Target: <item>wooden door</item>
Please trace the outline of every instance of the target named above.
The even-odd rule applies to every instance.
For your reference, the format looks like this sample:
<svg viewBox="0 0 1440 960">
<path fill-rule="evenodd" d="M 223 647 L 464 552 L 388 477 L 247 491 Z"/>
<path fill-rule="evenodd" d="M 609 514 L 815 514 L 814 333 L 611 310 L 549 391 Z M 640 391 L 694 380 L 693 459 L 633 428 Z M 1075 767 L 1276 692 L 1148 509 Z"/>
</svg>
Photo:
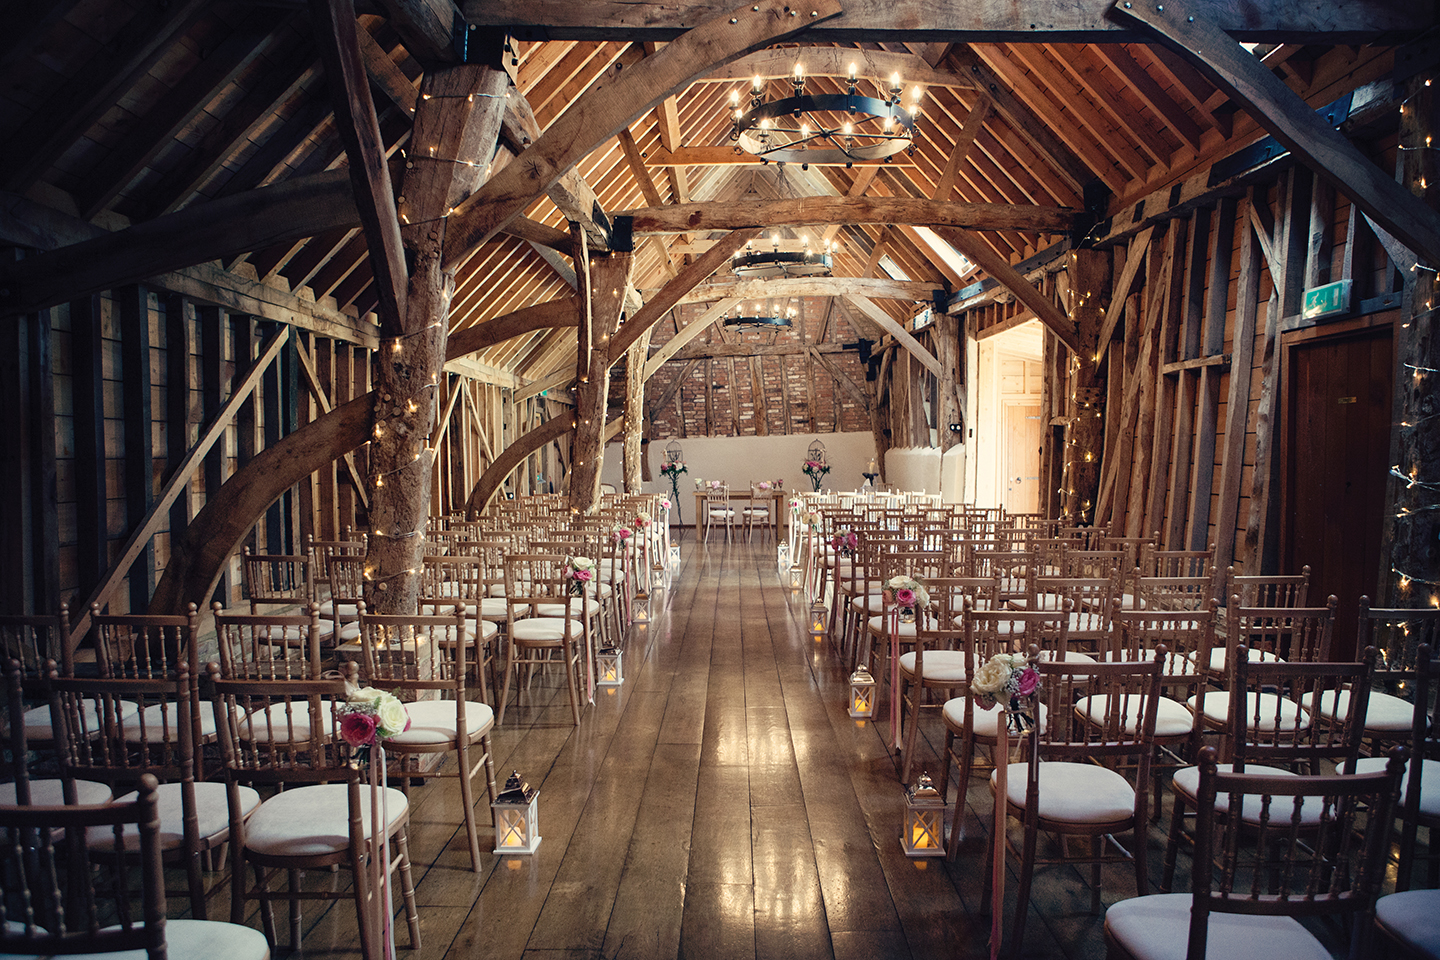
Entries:
<svg viewBox="0 0 1440 960">
<path fill-rule="evenodd" d="M 1359 595 L 1374 593 L 1380 561 L 1383 505 L 1387 480 L 1392 411 L 1393 339 L 1389 324 L 1351 334 L 1299 342 L 1288 348 L 1286 503 L 1281 518 L 1282 572 L 1298 572 L 1305 564 L 1311 566 L 1310 605 L 1321 606 L 1332 593 L 1338 598 L 1335 638 L 1336 659 L 1353 657 Z"/>
<path fill-rule="evenodd" d="M 1039 472 L 1044 429 L 1041 419 L 1041 406 L 1037 403 L 1004 401 L 1002 405 L 1002 454 L 1000 460 L 1002 472 L 998 488 L 1005 491 L 1003 505 L 1008 512 L 1030 513 L 1039 511 Z"/>
</svg>

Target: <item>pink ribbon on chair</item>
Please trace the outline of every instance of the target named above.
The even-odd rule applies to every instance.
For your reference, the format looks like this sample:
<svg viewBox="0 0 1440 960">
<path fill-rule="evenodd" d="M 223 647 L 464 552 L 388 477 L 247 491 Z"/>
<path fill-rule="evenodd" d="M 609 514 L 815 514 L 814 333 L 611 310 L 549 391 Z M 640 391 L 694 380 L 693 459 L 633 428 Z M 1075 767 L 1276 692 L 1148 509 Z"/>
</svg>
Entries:
<svg viewBox="0 0 1440 960">
<path fill-rule="evenodd" d="M 1007 706 L 996 704 L 1001 713 L 997 727 L 997 741 L 995 751 L 996 787 L 992 836 L 993 850 L 991 883 L 992 889 L 991 905 L 992 915 L 990 946 L 990 960 L 998 960 L 1002 943 L 1005 874 L 1004 861 L 1006 849 L 1005 841 L 1008 805 L 1007 779 L 1009 760 L 1008 727 L 1009 715 Z"/>
<path fill-rule="evenodd" d="M 370 896 L 383 892 L 380 932 L 384 960 L 395 960 L 392 895 L 386 829 L 388 822 L 388 772 L 383 744 L 377 737 L 371 749 L 369 785 L 371 791 Z"/>
<path fill-rule="evenodd" d="M 902 747 L 899 651 L 900 642 L 899 633 L 899 606 L 893 603 L 886 612 L 889 620 L 890 668 L 891 675 L 890 692 L 890 702 L 891 726 L 893 738 L 893 746 L 897 751 Z"/>
</svg>

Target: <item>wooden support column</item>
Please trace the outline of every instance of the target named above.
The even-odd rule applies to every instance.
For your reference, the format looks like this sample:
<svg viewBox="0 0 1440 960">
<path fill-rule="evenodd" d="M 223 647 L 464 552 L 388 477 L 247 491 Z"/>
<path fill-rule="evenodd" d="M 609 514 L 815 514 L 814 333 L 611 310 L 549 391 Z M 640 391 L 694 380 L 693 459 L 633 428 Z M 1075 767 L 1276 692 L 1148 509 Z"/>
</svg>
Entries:
<svg viewBox="0 0 1440 960">
<path fill-rule="evenodd" d="M 642 442 L 645 427 L 644 406 L 644 367 L 652 332 L 647 329 L 626 353 L 626 396 L 625 419 L 623 430 L 624 442 L 624 489 L 627 494 L 640 494 L 644 471 Z"/>
<path fill-rule="evenodd" d="M 1396 328 L 1394 409 L 1390 463 L 1416 484 L 1392 476 L 1387 491 L 1377 596 L 1396 606 L 1436 606 L 1440 591 L 1440 511 L 1435 510 L 1440 494 L 1440 432 L 1431 418 L 1437 413 L 1436 393 L 1440 386 L 1440 329 L 1433 306 L 1440 294 L 1434 271 L 1416 269 L 1407 285 L 1402 318 Z M 1399 171 L 1403 188 L 1432 210 L 1440 207 L 1440 190 L 1428 184 L 1440 184 L 1440 174 L 1432 150 L 1422 149 L 1440 129 L 1440 105 L 1430 72 L 1406 81 L 1406 108 L 1400 122 L 1400 143 L 1411 149 L 1400 150 Z"/>
<path fill-rule="evenodd" d="M 167 294 L 164 301 L 166 341 L 166 418 L 167 422 L 165 482 L 169 482 L 178 464 L 183 460 L 191 442 L 191 390 L 193 382 L 191 356 L 194 351 L 194 339 L 187 301 L 180 294 Z M 181 535 L 189 523 L 192 508 L 187 490 L 178 497 L 170 510 L 169 531 L 172 538 Z"/>
<path fill-rule="evenodd" d="M 1161 546 L 1165 549 L 1183 549 L 1184 530 L 1189 506 L 1188 485 L 1191 481 L 1194 452 L 1196 413 L 1196 391 L 1203 367 L 1197 370 L 1183 370 L 1174 375 L 1173 438 L 1170 456 L 1171 463 L 1168 496 L 1169 514 L 1162 531 Z M 1174 360 L 1198 359 L 1203 321 L 1205 261 L 1210 221 L 1206 211 L 1197 211 L 1189 218 L 1186 242 L 1186 262 L 1183 281 L 1183 309 Z"/>
<path fill-rule="evenodd" d="M 1216 587 L 1223 590 L 1224 572 L 1234 559 L 1251 385 L 1251 369 L 1254 351 L 1255 331 L 1259 307 L 1258 300 L 1260 273 L 1262 269 L 1260 247 L 1251 228 L 1241 231 L 1239 279 L 1236 296 L 1235 318 L 1223 447 L 1221 457 L 1222 470 L 1214 540 L 1216 547 Z M 1263 200 L 1258 188 L 1253 188 L 1247 203 L 1254 203 L 1258 197 Z"/>
<path fill-rule="evenodd" d="M 935 352 L 943 373 L 937 380 L 938 403 L 936 409 L 936 420 L 939 443 L 942 453 L 964 443 L 964 417 L 962 395 L 965 375 L 960 326 L 957 317 L 942 314 L 938 316 L 933 327 Z M 951 424 L 959 424 L 959 430 L 951 430 Z"/>
<path fill-rule="evenodd" d="M 1083 249 L 1072 252 L 1069 268 L 1072 303 L 1070 314 L 1077 324 L 1083 351 L 1066 359 L 1072 388 L 1065 407 L 1064 458 L 1062 470 L 1062 520 L 1071 525 L 1096 520 L 1092 510 L 1099 498 L 1100 473 L 1105 436 L 1105 384 L 1096 355 L 1099 327 L 1104 318 L 1104 306 L 1108 299 L 1111 279 L 1111 257 L 1105 252 Z"/>
<path fill-rule="evenodd" d="M 1189 489 L 1185 549 L 1204 549 L 1212 540 L 1209 524 L 1219 410 L 1221 370 L 1215 366 L 1201 367 L 1196 414 L 1196 434 Z M 1204 328 L 1201 337 L 1200 356 L 1218 355 L 1223 347 L 1235 216 L 1235 200 L 1222 198 L 1210 214 L 1209 271 L 1204 310 Z"/>
<path fill-rule="evenodd" d="M 1151 457 L 1143 519 L 1136 519 L 1137 537 L 1152 534 L 1161 529 L 1166 505 L 1167 479 L 1171 465 L 1176 395 L 1176 381 L 1160 372 L 1165 364 L 1175 359 L 1178 346 L 1181 304 L 1184 291 L 1185 269 L 1184 261 L 1188 231 L 1186 221 L 1173 221 L 1167 234 L 1165 287 L 1159 292 L 1162 298 L 1156 346 L 1156 368 L 1152 374 L 1154 378 L 1153 438 L 1150 444 Z"/>
<path fill-rule="evenodd" d="M 76 583 L 81 594 L 88 594 L 101 579 L 108 565 L 107 486 L 104 386 L 102 368 L 103 342 L 100 296 L 92 295 L 70 303 L 70 320 L 72 343 L 72 376 L 76 503 Z"/>
<path fill-rule="evenodd" d="M 154 461 L 152 443 L 152 418 L 150 356 L 151 334 L 148 312 L 148 293 L 143 286 L 129 285 L 113 291 L 118 316 L 121 346 L 125 480 L 126 528 L 131 531 L 142 522 L 149 511 L 154 492 Z M 139 611 L 147 608 L 154 586 L 154 552 L 152 544 L 147 543 L 129 576 L 129 610 Z"/>
<path fill-rule="evenodd" d="M 581 284 L 581 294 L 587 296 L 590 315 L 582 320 L 577 350 L 576 423 L 571 448 L 571 468 L 569 498 L 572 514 L 592 514 L 599 503 L 609 377 L 611 341 L 618 329 L 633 266 L 633 255 L 628 252 L 593 259 L 581 257 L 585 251 L 584 235 L 577 225 L 573 230 L 577 246 L 576 264 L 589 263 Z"/>
</svg>

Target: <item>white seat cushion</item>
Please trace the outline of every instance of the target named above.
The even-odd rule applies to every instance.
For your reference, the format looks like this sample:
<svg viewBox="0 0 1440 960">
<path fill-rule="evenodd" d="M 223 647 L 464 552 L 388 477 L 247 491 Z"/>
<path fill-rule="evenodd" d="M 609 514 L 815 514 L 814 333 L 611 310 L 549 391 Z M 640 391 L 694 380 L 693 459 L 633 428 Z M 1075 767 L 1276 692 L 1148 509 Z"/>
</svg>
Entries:
<svg viewBox="0 0 1440 960">
<path fill-rule="evenodd" d="M 971 662 L 963 650 L 927 650 L 923 659 L 924 679 L 934 683 L 949 683 L 960 684 L 968 682 Z M 914 677 L 916 656 L 913 651 L 901 655 L 899 663 L 902 674 L 908 677 Z"/>
<path fill-rule="evenodd" d="M 1195 675 L 1195 663 L 1188 655 L 1167 651 L 1163 674 L 1170 677 L 1191 676 Z M 1118 657 L 1113 652 L 1107 653 L 1104 658 L 1108 662 L 1130 662 L 1129 651 L 1121 650 Z M 1143 651 L 1145 662 L 1153 661 L 1156 652 L 1152 649 Z"/>
<path fill-rule="evenodd" d="M 481 600 L 479 606 L 479 616 L 484 619 L 504 620 L 507 616 L 508 601 L 503 597 L 489 597 Z M 516 604 L 515 611 L 515 616 L 525 616 L 529 614 L 529 608 L 527 604 Z"/>
<path fill-rule="evenodd" d="M 1440 957 L 1440 890 L 1426 889 L 1402 892 L 1380 897 L 1376 903 L 1376 922 L 1386 931 L 1420 956 L 1435 958 Z"/>
<path fill-rule="evenodd" d="M 29 780 L 31 803 L 38 806 L 52 806 L 64 804 L 63 781 L 59 779 Z M 75 780 L 77 803 L 83 805 L 103 804 L 111 802 L 114 794 L 110 785 L 93 781 Z M 0 783 L 0 806 L 13 806 L 16 802 L 16 785 L 12 782 Z"/>
<path fill-rule="evenodd" d="M 1119 824 L 1132 819 L 1136 800 L 1135 792 L 1123 776 L 1111 770 L 1090 764 L 1061 762 L 1041 762 L 1039 766 L 1038 814 L 1042 820 L 1070 824 Z M 1025 806 L 1027 791 L 1027 762 L 1008 764 L 1007 797 L 1012 804 L 1021 807 Z M 992 785 L 997 781 L 996 773 L 992 771 Z"/>
<path fill-rule="evenodd" d="M 1311 714 L 1294 702 L 1274 694 L 1249 692 L 1244 714 L 1247 728 L 1258 732 L 1273 733 L 1277 728 L 1284 731 L 1291 731 L 1308 728 L 1311 722 Z M 1229 722 L 1230 696 L 1229 691 L 1210 691 L 1205 694 L 1203 711 L 1206 720 L 1216 725 L 1223 725 Z M 1190 697 L 1187 703 L 1194 711 L 1199 695 Z M 1257 708 L 1256 697 L 1259 701 Z"/>
<path fill-rule="evenodd" d="M 566 614 L 566 608 L 569 607 L 571 616 L 578 617 L 585 613 L 593 616 L 599 612 L 600 604 L 598 600 L 592 597 L 572 597 L 566 602 L 536 603 L 534 607 L 534 616 L 549 618 L 563 618 Z"/>
<path fill-rule="evenodd" d="M 197 836 L 202 839 L 216 836 L 228 830 L 230 823 L 225 782 L 195 782 Z M 157 799 L 159 819 L 159 835 L 162 851 L 183 848 L 184 841 L 182 785 L 178 783 L 159 784 Z M 87 844 L 98 849 L 113 849 L 113 828 L 109 826 L 89 828 Z M 238 787 L 242 818 L 250 816 L 260 805 L 260 795 L 250 787 Z M 134 825 L 126 825 L 123 835 L 127 851 L 138 849 L 138 831 Z M 132 792 L 116 799 L 115 803 L 128 803 L 137 799 L 138 793 Z"/>
<path fill-rule="evenodd" d="M 1424 760 L 1422 764 L 1421 779 L 1420 814 L 1430 817 L 1440 817 L 1440 760 Z M 1362 758 L 1357 761 L 1357 772 L 1364 773 L 1384 772 L 1388 761 L 1386 757 Z M 1400 789 L 1400 796 L 1402 805 L 1407 795 L 1409 786 L 1410 763 L 1408 760 Z M 1343 764 L 1337 764 L 1337 772 L 1343 772 Z"/>
<path fill-rule="evenodd" d="M 1105 918 L 1105 929 L 1136 960 L 1185 960 L 1193 897 L 1189 894 L 1158 894 L 1124 900 L 1109 906 Z M 1331 960 L 1331 953 L 1295 919 L 1212 912 L 1208 920 L 1206 951 L 1206 960 L 1225 960 L 1262 955 L 1268 960 Z"/>
<path fill-rule="evenodd" d="M 885 603 L 882 593 L 873 593 L 875 594 L 857 595 L 850 600 L 851 609 L 858 613 L 866 615 L 880 613 L 885 610 Z"/>
<path fill-rule="evenodd" d="M 1227 655 L 1227 648 L 1222 645 L 1216 645 L 1210 650 L 1209 659 L 1209 671 L 1222 674 L 1225 670 Z M 1248 661 L 1253 662 L 1280 662 L 1281 658 L 1266 651 L 1251 649 L 1248 653 Z M 1190 655 L 1197 663 L 1200 655 L 1198 651 Z"/>
<path fill-rule="evenodd" d="M 344 619 L 352 619 L 358 617 L 358 606 L 354 603 L 340 602 L 339 607 L 339 618 Z M 331 618 L 335 617 L 336 604 L 332 599 L 321 602 L 319 609 L 322 618 Z"/>
<path fill-rule="evenodd" d="M 1400 698 L 1380 692 L 1371 691 L 1367 705 L 1365 724 L 1367 733 L 1394 734 L 1408 733 L 1412 729 L 1415 705 Z M 1348 719 L 1350 712 L 1350 691 L 1340 691 L 1337 702 L 1335 691 L 1321 691 L 1319 711 L 1323 718 L 1341 721 Z M 1305 694 L 1301 699 L 1301 705 L 1308 709 L 1312 709 L 1313 694 Z"/>
<path fill-rule="evenodd" d="M 1194 719 L 1192 712 L 1185 705 L 1166 697 L 1157 697 L 1155 736 L 1161 738 L 1173 738 L 1187 736 L 1193 729 Z M 1103 725 L 1110 707 L 1108 695 L 1096 695 L 1080 699 L 1075 706 L 1076 714 L 1084 720 L 1097 726 Z M 1136 714 L 1139 708 L 1141 698 L 1134 694 L 1126 694 L 1121 698 L 1125 701 L 1120 707 L 1125 719 L 1124 733 L 1133 735 L 1137 732 L 1140 719 Z"/>
<path fill-rule="evenodd" d="M 311 718 L 307 701 L 293 701 L 288 704 L 282 702 L 273 704 L 261 711 L 256 711 L 237 726 L 236 732 L 240 737 L 255 742 L 297 742 L 311 738 Z M 323 699 L 320 704 L 320 721 L 322 728 L 318 733 L 322 740 L 329 739 L 335 727 L 333 720 L 334 703 Z"/>
<path fill-rule="evenodd" d="M 538 617 L 516 621 L 511 629 L 510 636 L 512 640 L 523 642 L 547 642 L 558 643 L 563 639 L 566 621 L 562 618 Z M 569 621 L 570 639 L 577 640 L 583 636 L 583 623 L 578 620 Z"/>
<path fill-rule="evenodd" d="M 223 957 L 227 960 L 270 960 L 270 950 L 263 933 L 250 927 L 225 922 L 184 919 L 167 919 L 165 927 L 167 956 L 176 960 Z M 64 954 L 65 960 L 146 960 L 147 952 L 142 949 L 94 954 Z M 49 960 L 35 955 L 0 953 L 2 960 Z M 7 921 L 6 928 L 23 934 L 23 926 L 13 921 Z"/>
<path fill-rule="evenodd" d="M 46 705 L 29 709 L 22 715 L 26 739 L 40 742 L 49 742 L 55 739 L 51 719 L 50 706 Z M 91 732 L 92 736 L 100 735 L 100 715 L 93 701 L 85 700 L 81 712 L 81 717 L 84 729 Z M 138 705 L 129 701 L 119 701 L 117 709 L 122 720 L 138 712 Z"/>
<path fill-rule="evenodd" d="M 1172 781 L 1175 790 L 1193 803 L 1198 794 L 1199 780 L 1199 767 L 1190 767 L 1177 770 Z M 1270 805 L 1269 818 L 1272 823 L 1279 821 L 1288 823 L 1293 811 L 1293 797 L 1274 797 Z M 1321 798 L 1309 797 L 1304 799 L 1301 814 L 1301 823 L 1310 826 L 1319 825 L 1323 807 Z M 1262 799 L 1260 795 L 1245 795 L 1242 804 L 1242 818 L 1248 823 L 1259 824 L 1262 808 Z M 1251 763 L 1247 763 L 1244 770 L 1248 774 L 1271 776 L 1295 776 L 1293 772 L 1277 767 Z M 1216 800 L 1217 811 L 1229 811 L 1229 794 L 1218 794 Z M 1229 764 L 1219 764 L 1217 768 L 1220 772 L 1230 772 L 1234 768 Z"/>
<path fill-rule="evenodd" d="M 349 845 L 349 819 L 348 786 L 342 783 L 300 787 L 286 790 L 265 801 L 247 822 L 245 843 L 246 849 L 270 856 L 314 857 L 343 852 Z M 385 805 L 388 811 L 387 833 L 408 816 L 408 801 L 401 790 L 392 787 L 385 790 Z M 363 785 L 359 791 L 361 828 L 365 840 L 371 836 L 371 788 Z"/>
<path fill-rule="evenodd" d="M 886 615 L 871 616 L 867 621 L 867 627 L 870 633 L 879 636 L 889 637 L 890 627 L 890 618 Z M 897 625 L 897 635 L 903 639 L 915 641 L 918 631 L 918 625 L 916 621 L 906 622 L 900 621 Z"/>
<path fill-rule="evenodd" d="M 987 710 L 977 704 L 972 713 L 974 720 L 974 736 L 983 741 L 994 741 L 998 736 L 999 719 L 1005 712 L 995 707 Z M 947 700 L 942 709 L 943 720 L 949 728 L 958 734 L 963 733 L 965 726 L 964 714 L 966 697 L 961 696 Z M 1038 722 L 1043 731 L 1047 716 L 1047 707 L 1042 703 L 1036 702 Z"/>
<path fill-rule="evenodd" d="M 152 744 L 173 737 L 171 729 L 178 720 L 178 708 L 173 704 L 168 705 L 156 704 L 146 708 L 141 714 L 133 714 L 121 720 L 123 734 L 127 742 L 140 743 L 143 735 Z M 213 710 L 206 704 L 198 708 L 200 735 L 203 739 L 212 739 L 217 733 Z"/>
<path fill-rule="evenodd" d="M 455 741 L 458 727 L 455 700 L 428 700 L 409 703 L 405 706 L 411 722 L 409 730 L 390 738 L 390 743 L 413 745 L 448 743 Z M 466 701 L 466 731 L 471 736 L 478 736 L 493 726 L 493 710 L 487 704 Z"/>
</svg>

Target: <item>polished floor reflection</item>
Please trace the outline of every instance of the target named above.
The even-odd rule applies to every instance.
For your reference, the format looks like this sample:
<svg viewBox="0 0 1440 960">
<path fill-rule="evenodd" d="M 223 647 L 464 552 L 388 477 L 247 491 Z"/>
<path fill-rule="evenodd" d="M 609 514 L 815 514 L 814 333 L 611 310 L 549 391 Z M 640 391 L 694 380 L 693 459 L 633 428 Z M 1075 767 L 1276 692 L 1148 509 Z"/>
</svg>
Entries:
<svg viewBox="0 0 1440 960">
<path fill-rule="evenodd" d="M 777 581 L 774 544 L 686 543 L 682 566 L 671 587 L 657 596 L 655 622 L 630 630 L 622 688 L 602 688 L 577 727 L 572 726 L 560 672 L 537 678 L 523 702 L 511 705 L 495 738 L 498 780 L 517 768 L 538 789 L 541 845 L 532 857 L 497 858 L 488 854 L 490 831 L 482 830 L 485 871 L 470 872 L 454 780 L 437 780 L 413 790 L 412 844 L 426 958 L 743 958 L 931 958 L 988 956 L 989 917 L 980 908 L 980 875 L 991 797 L 979 778 L 970 789 L 965 845 L 956 864 L 907 860 L 899 845 L 902 799 L 897 758 L 885 748 L 884 725 L 852 721 L 845 712 L 845 676 L 831 647 L 806 635 L 803 604 Z M 1102 958 L 1102 918 L 1089 914 L 1090 891 L 1079 871 L 1067 867 L 1038 873 L 1025 956 Z M 344 903 L 322 914 L 312 905 L 305 953 L 357 955 L 353 911 Z M 1119 868 L 1105 878 L 1105 902 L 1133 895 L 1133 875 Z M 936 769 L 937 743 L 921 743 L 918 763 Z M 1151 837 L 1157 871 L 1164 838 L 1157 828 Z"/>
</svg>

